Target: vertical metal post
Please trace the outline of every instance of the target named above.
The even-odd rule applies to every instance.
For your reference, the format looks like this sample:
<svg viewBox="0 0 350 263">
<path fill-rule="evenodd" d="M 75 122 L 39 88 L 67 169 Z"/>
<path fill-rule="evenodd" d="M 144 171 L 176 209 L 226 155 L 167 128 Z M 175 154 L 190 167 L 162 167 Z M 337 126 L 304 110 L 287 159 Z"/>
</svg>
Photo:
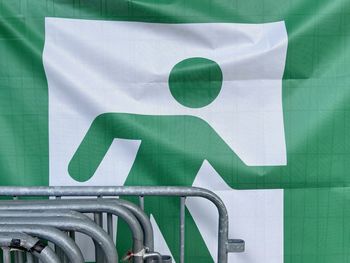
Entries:
<svg viewBox="0 0 350 263">
<path fill-rule="evenodd" d="M 113 229 L 113 215 L 109 213 L 107 213 L 107 232 L 112 239 L 114 240 Z"/>
<path fill-rule="evenodd" d="M 63 256 L 63 260 L 60 259 L 60 262 L 63 263 L 68 263 L 68 259 L 66 254 L 62 251 Z M 66 235 L 69 236 L 70 236 L 70 235 L 69 231 L 65 231 Z"/>
<path fill-rule="evenodd" d="M 59 258 L 61 262 L 63 262 L 65 257 L 65 255 L 61 249 L 62 248 L 59 248 L 55 243 L 54 245 L 54 250 L 57 255 Z M 61 196 L 55 196 L 55 199 L 61 199 Z M 34 262 L 38 259 L 34 258 Z"/>
<path fill-rule="evenodd" d="M 14 262 L 17 263 L 24 263 L 23 253 L 22 253 L 19 251 L 14 251 Z M 18 200 L 18 196 L 13 196 L 13 200 Z"/>
<path fill-rule="evenodd" d="M 23 254 L 21 251 L 14 251 L 14 262 L 17 263 L 24 263 L 24 259 Z"/>
<path fill-rule="evenodd" d="M 14 258 L 12 259 L 14 259 L 14 263 L 19 263 L 18 255 L 18 251 L 14 251 L 13 256 L 14 254 Z"/>
<path fill-rule="evenodd" d="M 26 262 L 29 263 L 34 263 L 34 258 L 32 254 L 28 252 L 26 254 Z"/>
<path fill-rule="evenodd" d="M 17 257 L 18 263 L 24 263 L 24 253 L 20 251 L 16 251 L 16 255 Z"/>
<path fill-rule="evenodd" d="M 185 247 L 185 205 L 186 197 L 181 197 L 180 200 L 180 263 L 184 263 Z"/>
<path fill-rule="evenodd" d="M 24 263 L 24 261 L 23 254 L 19 251 L 15 251 L 14 254 L 14 262 L 17 263 Z M 13 200 L 18 200 L 18 196 L 13 196 Z"/>
<path fill-rule="evenodd" d="M 144 210 L 144 196 L 139 196 L 139 205 L 142 210 Z"/>
<path fill-rule="evenodd" d="M 67 232 L 69 233 L 69 237 L 75 241 L 75 233 L 76 232 L 72 231 Z"/>
<path fill-rule="evenodd" d="M 139 206 L 143 212 L 144 210 L 144 196 L 140 195 L 139 198 Z M 145 261 L 147 262 L 151 262 L 150 259 L 148 260 Z"/>
<path fill-rule="evenodd" d="M 3 252 L 3 262 L 6 263 L 11 263 L 11 256 L 9 248 L 2 247 L 4 248 L 2 248 Z"/>
<path fill-rule="evenodd" d="M 104 261 L 104 254 L 99 244 L 95 243 L 95 252 L 96 262 L 99 263 L 103 263 Z M 95 223 L 103 229 L 103 214 L 99 212 L 95 213 L 94 214 L 94 219 Z M 103 197 L 99 196 L 97 198 L 99 199 Z"/>
</svg>

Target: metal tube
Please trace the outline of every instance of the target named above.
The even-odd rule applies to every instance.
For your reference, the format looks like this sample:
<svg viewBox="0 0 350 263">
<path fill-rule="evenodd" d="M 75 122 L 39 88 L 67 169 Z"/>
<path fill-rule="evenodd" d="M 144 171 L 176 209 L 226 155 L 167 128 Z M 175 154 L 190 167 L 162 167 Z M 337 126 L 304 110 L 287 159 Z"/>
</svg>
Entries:
<svg viewBox="0 0 350 263">
<path fill-rule="evenodd" d="M 67 216 L 74 216 L 77 218 L 82 218 L 77 215 L 76 215 L 74 211 L 64 210 L 47 211 L 43 211 L 23 210 L 9 210 L 1 211 L 0 209 L 0 216 L 3 217 L 19 217 L 23 218 L 34 217 L 46 217 Z M 59 248 L 55 247 L 56 252 L 58 252 L 57 254 L 60 261 L 64 263 L 67 262 L 67 257 L 65 253 Z M 20 256 L 21 254 L 23 257 L 23 253 L 19 253 L 14 254 Z"/>
<path fill-rule="evenodd" d="M 100 245 L 105 254 L 107 262 L 112 263 L 118 262 L 118 257 L 117 252 L 115 248 L 114 243 L 107 234 L 107 233 L 88 218 L 84 220 L 71 217 L 65 217 L 48 217 L 44 218 L 40 217 L 24 218 L 9 217 L 5 218 L 0 218 L 0 225 L 9 224 L 33 224 L 38 225 L 51 226 L 56 227 L 62 230 L 69 231 L 77 231 L 85 234 L 91 237 Z"/>
<path fill-rule="evenodd" d="M 41 217 L 19 218 L 14 217 L 0 218 L 0 225 L 9 224 L 31 224 L 38 225 L 51 226 L 56 227 L 62 230 L 69 231 L 69 230 L 76 231 L 83 233 L 89 236 L 98 243 L 101 247 L 106 256 L 107 262 L 113 263 L 118 262 L 118 256 L 113 242 L 107 234 L 98 226 L 90 220 L 83 220 L 71 217 L 65 217 L 47 217 L 45 218 Z"/>
<path fill-rule="evenodd" d="M 67 257 L 63 252 L 62 250 L 62 260 L 60 257 L 60 262 L 64 263 L 68 263 L 69 262 Z M 69 236 L 69 231 L 68 232 L 67 230 L 66 235 Z"/>
<path fill-rule="evenodd" d="M 27 252 L 26 255 L 26 263 L 34 263 L 33 255 L 31 253 Z"/>
<path fill-rule="evenodd" d="M 60 247 L 66 254 L 71 262 L 78 263 L 84 263 L 84 259 L 78 246 L 67 236 L 56 228 L 47 226 L 39 225 L 33 225 L 24 224 L 20 225 L 0 225 L 0 232 L 21 232 L 41 238 L 49 241 Z"/>
<path fill-rule="evenodd" d="M 54 250 L 62 262 L 63 261 L 65 260 L 65 256 L 64 253 L 58 246 L 54 245 Z M 57 199 L 61 199 L 63 197 L 59 196 L 56 196 L 53 198 Z"/>
<path fill-rule="evenodd" d="M 50 247 L 46 246 L 40 253 L 38 252 L 37 252 L 32 253 L 37 256 L 40 261 L 44 262 L 59 263 L 61 262 L 57 256 L 54 252 Z"/>
<path fill-rule="evenodd" d="M 86 213 L 97 211 L 107 212 L 107 218 L 109 214 L 117 216 L 121 216 L 125 220 L 115 208 L 121 206 L 131 211 L 137 219 L 140 224 L 141 224 L 144 235 L 144 244 L 150 251 L 154 251 L 154 243 L 153 230 L 152 225 L 148 217 L 138 206 L 131 202 L 125 200 L 119 199 L 112 199 L 79 199 L 69 200 L 65 199 L 57 200 L 35 200 L 27 201 L 29 200 L 11 201 L 0 201 L 0 211 L 7 210 L 16 210 L 37 209 L 35 210 L 51 209 L 55 210 L 60 209 L 66 209 L 73 210 L 81 212 Z M 131 227 L 134 225 L 131 221 Z M 110 228 L 112 229 L 112 224 L 110 224 Z M 131 220 L 126 220 L 127 223 Z M 93 204 L 96 200 L 97 203 Z M 101 204 L 104 205 L 103 209 Z M 112 233 L 111 237 L 113 238 Z"/>
<path fill-rule="evenodd" d="M 75 241 L 75 232 L 73 231 L 69 231 L 69 237 L 73 240 Z"/>
<path fill-rule="evenodd" d="M 96 262 L 104 262 L 104 259 L 103 252 L 98 244 L 94 242 L 95 244 L 95 252 Z M 102 214 L 100 213 L 94 213 L 94 222 L 103 229 Z"/>
<path fill-rule="evenodd" d="M 114 237 L 113 232 L 113 215 L 109 213 L 107 213 L 107 232 L 113 240 Z"/>
<path fill-rule="evenodd" d="M 24 263 L 24 253 L 19 252 L 18 255 L 18 262 L 20 263 Z"/>
<path fill-rule="evenodd" d="M 0 246 L 5 246 L 11 248 L 23 249 L 28 251 L 34 255 L 40 260 L 45 263 L 45 262 L 52 263 L 60 263 L 58 258 L 51 248 L 40 243 L 39 239 L 35 238 L 23 233 L 14 233 L 2 232 L 0 235 Z M 23 251 L 15 251 L 21 253 Z"/>
<path fill-rule="evenodd" d="M 77 214 L 77 212 L 64 210 L 39 211 L 27 210 L 11 210 L 1 211 L 0 209 L 0 216 L 3 217 L 18 217 L 22 218 L 41 217 L 45 218 L 48 217 L 54 217 L 63 216 L 68 217 L 66 216 L 72 217 L 86 219 L 85 215 Z M 56 251 L 58 252 L 57 255 L 60 261 L 64 263 L 68 262 L 68 260 L 67 256 L 59 247 L 55 246 Z M 74 233 L 73 231 L 70 232 Z M 99 252 L 102 253 L 104 252 Z"/>
<path fill-rule="evenodd" d="M 64 261 L 65 255 L 63 251 L 62 252 L 61 248 L 56 245 L 54 246 L 54 250 L 57 255 L 61 261 Z"/>
<path fill-rule="evenodd" d="M 148 250 L 150 251 L 154 251 L 154 241 L 153 228 L 151 222 L 149 218 L 138 206 L 131 202 L 125 200 L 119 199 L 112 199 L 108 198 L 110 199 L 104 199 L 104 201 L 109 202 L 110 202 L 116 205 L 120 205 L 126 208 L 132 212 L 136 217 L 140 223 L 143 229 L 144 237 L 144 243 Z"/>
<path fill-rule="evenodd" d="M 73 216 L 77 218 L 82 218 L 78 215 L 75 214 L 77 213 L 72 211 L 66 210 L 44 211 L 23 210 L 11 210 L 1 211 L 0 209 L 0 216 L 3 217 L 19 217 L 23 218 L 38 217 L 43 217 L 43 218 L 47 217 L 68 216 Z M 55 250 L 58 252 L 57 255 L 60 261 L 61 262 L 66 263 L 68 260 L 67 256 L 59 247 L 55 247 Z M 23 253 L 19 252 L 14 255 L 22 255 L 23 257 Z M 104 252 L 99 252 L 102 253 Z"/>
<path fill-rule="evenodd" d="M 14 253 L 14 261 L 13 259 L 14 263 L 19 263 L 18 257 L 18 253 L 20 252 L 16 251 Z"/>
<path fill-rule="evenodd" d="M 144 187 L 140 186 L 120 187 L 80 186 L 66 186 L 64 187 L 0 187 L 0 195 L 7 196 L 19 195 L 24 196 L 52 196 L 56 195 L 65 196 L 97 196 L 95 195 L 104 196 L 174 196 L 201 197 L 209 200 L 217 207 L 219 215 L 218 246 L 218 251 L 217 262 L 227 262 L 228 252 L 227 248 L 228 240 L 228 216 L 226 208 L 222 200 L 217 195 L 210 191 L 202 188 L 190 187 Z"/>
<path fill-rule="evenodd" d="M 14 254 L 14 263 L 23 263 L 23 258 L 20 258 L 20 256 L 21 252 L 19 251 L 15 251 Z M 18 196 L 13 196 L 13 200 L 18 200 Z"/>
<path fill-rule="evenodd" d="M 143 211 L 144 209 L 144 196 L 139 196 L 139 201 L 140 207 Z"/>
<path fill-rule="evenodd" d="M 9 248 L 5 247 L 2 247 L 3 253 L 3 262 L 6 263 L 11 263 L 11 256 Z"/>
<path fill-rule="evenodd" d="M 52 210 L 56 211 L 59 209 L 66 209 L 73 210 L 85 213 L 96 212 L 104 212 L 112 214 L 121 218 L 129 225 L 133 236 L 133 251 L 135 254 L 139 252 L 144 248 L 143 243 L 143 231 L 138 220 L 132 212 L 118 203 L 116 203 L 117 199 L 113 200 L 105 199 L 80 199 L 68 200 L 62 199 L 64 200 L 36 200 L 4 201 L 0 201 L 0 211 L 5 210 L 21 210 L 25 209 L 46 210 Z M 143 220 L 147 217 L 143 213 L 137 206 L 126 201 L 122 200 L 120 203 L 127 205 L 129 203 L 128 208 L 141 211 Z M 151 230 L 152 235 L 151 239 L 152 244 L 146 244 L 153 248 L 153 232 Z M 142 262 L 139 257 L 135 257 L 135 262 Z M 141 217 L 141 214 L 137 215 Z"/>
<path fill-rule="evenodd" d="M 180 263 L 184 263 L 185 245 L 185 205 L 186 197 L 181 197 L 180 200 Z"/>
</svg>

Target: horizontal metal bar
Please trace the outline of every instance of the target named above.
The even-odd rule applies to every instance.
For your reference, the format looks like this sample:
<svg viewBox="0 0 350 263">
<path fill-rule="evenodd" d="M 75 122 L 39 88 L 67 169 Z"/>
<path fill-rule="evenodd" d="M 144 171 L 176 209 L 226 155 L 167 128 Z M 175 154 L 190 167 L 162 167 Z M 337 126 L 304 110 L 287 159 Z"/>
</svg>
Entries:
<svg viewBox="0 0 350 263">
<path fill-rule="evenodd" d="M 77 211 L 85 213 L 98 212 L 104 212 L 112 214 L 121 218 L 128 224 L 132 232 L 134 244 L 133 245 L 133 252 L 136 254 L 144 248 L 144 243 L 143 232 L 145 231 L 148 243 L 145 242 L 145 245 L 153 250 L 153 232 L 151 224 L 148 217 L 134 204 L 124 200 L 114 199 L 75 199 L 71 200 L 63 199 L 58 200 L 24 200 L 8 201 L 6 200 L 0 201 L 0 213 L 2 211 L 32 209 L 41 210 L 53 210 L 53 213 L 60 209 L 65 209 Z M 143 224 L 141 228 L 140 222 Z"/>
<path fill-rule="evenodd" d="M 62 230 L 69 231 L 75 231 L 83 233 L 89 236 L 99 244 L 104 252 L 106 257 L 107 262 L 112 263 L 118 262 L 118 256 L 113 242 L 104 230 L 91 221 L 88 217 L 84 220 L 72 217 L 45 217 L 47 218 L 39 217 L 24 218 L 8 217 L 4 218 L 0 218 L 0 225 L 7 225 L 14 224 L 18 225 L 23 224 L 31 224 L 36 225 L 51 226 L 56 227 Z"/>
<path fill-rule="evenodd" d="M 83 255 L 82 255 L 80 250 L 76 244 L 66 235 L 64 233 L 53 227 L 41 225 L 27 225 L 29 224 L 14 225 L 0 225 L 0 231 L 5 232 L 21 232 L 29 234 L 51 242 L 59 246 L 64 252 L 67 256 L 71 262 L 84 263 Z"/>
<path fill-rule="evenodd" d="M 219 214 L 218 248 L 218 255 L 217 262 L 227 262 L 227 255 L 228 251 L 227 247 L 228 243 L 228 215 L 227 210 L 222 200 L 217 195 L 210 191 L 202 188 L 190 187 L 166 187 L 168 186 L 158 187 L 130 186 L 110 187 L 88 186 L 64 186 L 62 187 L 59 186 L 55 187 L 0 187 L 0 196 L 15 196 L 13 195 L 28 196 L 172 196 L 201 197 L 207 199 L 215 205 Z"/>
<path fill-rule="evenodd" d="M 22 248 L 26 250 L 27 251 L 29 251 L 34 255 L 41 261 L 45 263 L 60 263 L 59 259 L 58 258 L 51 248 L 47 246 L 39 248 L 42 250 L 38 251 L 34 249 L 40 241 L 36 238 L 34 238 L 27 234 L 16 232 L 11 233 L 9 232 L 0 232 L 0 246 L 2 247 L 7 246 L 5 247 L 13 248 L 15 244 L 17 249 L 18 248 Z"/>
</svg>

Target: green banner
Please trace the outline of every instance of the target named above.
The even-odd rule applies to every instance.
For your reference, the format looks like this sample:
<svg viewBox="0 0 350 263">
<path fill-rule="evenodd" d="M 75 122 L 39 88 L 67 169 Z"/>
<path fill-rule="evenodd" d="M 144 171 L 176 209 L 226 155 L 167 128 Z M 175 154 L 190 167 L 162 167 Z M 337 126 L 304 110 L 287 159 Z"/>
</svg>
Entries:
<svg viewBox="0 0 350 263">
<path fill-rule="evenodd" d="M 345 0 L 272 1 L 245 0 L 188 1 L 172 0 L 88 0 L 35 1 L 21 0 L 2 0 L 0 4 L 0 163 L 1 185 L 25 186 L 70 185 L 171 185 L 204 187 L 216 192 L 224 201 L 230 213 L 230 237 L 246 239 L 246 253 L 231 256 L 229 262 L 309 262 L 341 263 L 349 261 L 350 198 L 348 172 L 350 156 L 350 119 L 348 97 L 350 82 L 349 70 L 350 62 L 350 2 Z M 186 262 L 216 262 L 211 228 L 215 228 L 216 223 L 205 203 L 189 199 L 186 212 Z M 158 249 L 170 253 L 178 262 L 178 201 L 171 199 L 150 198 L 145 205 L 155 229 Z M 122 255 L 131 247 L 125 228 L 118 223 L 118 249 Z"/>
</svg>

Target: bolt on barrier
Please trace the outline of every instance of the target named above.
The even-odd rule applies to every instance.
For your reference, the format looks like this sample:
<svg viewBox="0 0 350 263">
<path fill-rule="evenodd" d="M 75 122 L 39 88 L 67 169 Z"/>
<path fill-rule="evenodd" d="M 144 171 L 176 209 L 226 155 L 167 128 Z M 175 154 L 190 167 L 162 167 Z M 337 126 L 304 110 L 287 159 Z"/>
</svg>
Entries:
<svg viewBox="0 0 350 263">
<path fill-rule="evenodd" d="M 60 263 L 60 261 L 52 249 L 38 239 L 26 234 L 17 232 L 0 232 L 0 246 L 3 250 L 3 263 L 11 263 L 11 256 L 9 252 L 12 250 L 18 250 L 22 252 L 27 252 L 33 255 L 37 258 L 44 263 Z"/>
<path fill-rule="evenodd" d="M 0 196 L 37 196 L 58 197 L 91 196 L 100 197 L 123 196 L 138 196 L 140 201 L 140 207 L 144 208 L 144 198 L 147 196 L 171 196 L 180 198 L 180 239 L 180 263 L 184 263 L 185 254 L 184 250 L 185 244 L 184 234 L 185 228 L 185 208 L 186 197 L 200 197 L 211 201 L 217 208 L 219 217 L 218 238 L 218 247 L 217 262 L 222 263 L 227 263 L 228 257 L 228 253 L 234 253 L 243 252 L 245 248 L 245 244 L 243 240 L 239 239 L 229 239 L 228 234 L 228 215 L 227 210 L 222 200 L 214 193 L 206 189 L 194 187 L 173 187 L 161 186 L 157 187 L 131 186 L 110 187 L 90 186 L 81 186 L 77 187 L 73 186 L 65 186 L 61 187 L 0 187 Z"/>
</svg>

